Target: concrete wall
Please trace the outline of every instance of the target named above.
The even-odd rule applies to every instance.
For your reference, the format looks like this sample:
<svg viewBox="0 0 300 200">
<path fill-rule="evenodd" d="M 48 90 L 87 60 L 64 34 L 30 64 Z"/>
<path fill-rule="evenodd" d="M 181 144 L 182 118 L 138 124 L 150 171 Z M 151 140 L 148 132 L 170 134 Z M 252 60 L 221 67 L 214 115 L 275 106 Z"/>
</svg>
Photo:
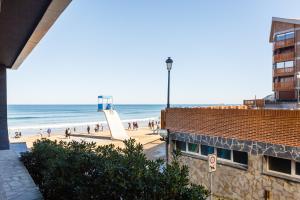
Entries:
<svg viewBox="0 0 300 200">
<path fill-rule="evenodd" d="M 263 155 L 254 155 L 248 154 L 248 169 L 226 162 L 218 163 L 217 167 L 217 171 L 213 173 L 213 187 L 212 191 L 214 195 L 214 199 L 218 199 L 217 197 L 223 199 L 254 200 L 260 200 L 265 199 L 265 190 L 270 191 L 271 200 L 300 200 L 300 184 L 299 182 L 277 177 L 267 174 L 266 169 L 266 161 Z M 183 155 L 180 159 L 181 163 L 187 165 L 189 168 L 189 175 L 192 183 L 204 185 L 206 188 L 210 189 L 210 177 L 208 171 L 208 164 L 206 159 L 193 155 L 183 153 Z M 171 143 L 170 148 L 170 152 L 172 152 L 174 143 Z"/>
<path fill-rule="evenodd" d="M 8 131 L 7 122 L 7 93 L 6 74 L 6 69 L 2 67 L 0 67 L 0 150 L 9 149 Z"/>
</svg>

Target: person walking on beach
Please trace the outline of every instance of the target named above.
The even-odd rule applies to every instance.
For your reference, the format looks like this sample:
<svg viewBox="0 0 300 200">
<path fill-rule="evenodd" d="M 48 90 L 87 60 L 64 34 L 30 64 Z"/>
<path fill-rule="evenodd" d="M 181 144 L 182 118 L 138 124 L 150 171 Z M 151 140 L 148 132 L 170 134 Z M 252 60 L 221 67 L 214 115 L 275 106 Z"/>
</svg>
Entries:
<svg viewBox="0 0 300 200">
<path fill-rule="evenodd" d="M 133 129 L 136 130 L 138 129 L 138 123 L 137 122 L 133 122 Z"/>
<path fill-rule="evenodd" d="M 87 126 L 87 131 L 89 135 L 90 133 L 90 126 Z"/>
<path fill-rule="evenodd" d="M 43 132 L 41 128 L 39 131 L 39 133 L 42 139 L 43 136 Z"/>
<path fill-rule="evenodd" d="M 158 135 L 160 128 L 160 127 L 159 123 L 157 123 L 156 128 L 156 132 Z"/>
<path fill-rule="evenodd" d="M 70 139 L 71 133 L 71 129 L 69 127 L 67 130 L 69 139 Z"/>
<path fill-rule="evenodd" d="M 132 123 L 128 122 L 128 128 L 126 129 L 131 130 L 131 124 Z"/>
<path fill-rule="evenodd" d="M 51 131 L 51 129 L 49 128 L 47 129 L 48 137 L 50 137 Z"/>
<path fill-rule="evenodd" d="M 154 121 L 152 121 L 151 124 L 151 129 L 154 130 Z"/>
<path fill-rule="evenodd" d="M 138 130 L 139 126 L 137 122 L 135 122 L 135 126 L 136 130 Z"/>
<path fill-rule="evenodd" d="M 66 129 L 65 132 L 65 137 L 68 138 L 68 129 Z"/>
<path fill-rule="evenodd" d="M 149 120 L 148 126 L 150 130 L 151 128 L 151 122 Z"/>
<path fill-rule="evenodd" d="M 103 132 L 104 127 L 102 126 L 104 125 L 100 124 L 101 132 Z"/>
<path fill-rule="evenodd" d="M 74 134 L 76 131 L 76 127 L 73 128 Z"/>
</svg>

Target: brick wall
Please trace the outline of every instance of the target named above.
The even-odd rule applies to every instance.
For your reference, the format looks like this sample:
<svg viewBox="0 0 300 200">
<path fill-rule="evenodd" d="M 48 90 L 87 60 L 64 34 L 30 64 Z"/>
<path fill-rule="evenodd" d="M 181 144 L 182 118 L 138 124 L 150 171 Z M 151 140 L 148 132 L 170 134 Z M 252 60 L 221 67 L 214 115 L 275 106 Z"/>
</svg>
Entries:
<svg viewBox="0 0 300 200">
<path fill-rule="evenodd" d="M 279 22 L 273 22 L 275 23 L 274 26 L 274 32 L 284 31 L 288 29 L 294 28 L 294 24 Z"/>
<path fill-rule="evenodd" d="M 228 138 L 234 138 L 244 140 L 257 141 L 275 144 L 278 144 L 290 146 L 300 147 L 300 110 L 267 110 L 263 109 L 259 110 L 245 109 L 233 109 L 203 108 L 172 108 L 162 112 L 162 127 L 168 129 L 172 132 L 181 132 L 201 134 L 213 136 L 218 136 Z"/>
</svg>

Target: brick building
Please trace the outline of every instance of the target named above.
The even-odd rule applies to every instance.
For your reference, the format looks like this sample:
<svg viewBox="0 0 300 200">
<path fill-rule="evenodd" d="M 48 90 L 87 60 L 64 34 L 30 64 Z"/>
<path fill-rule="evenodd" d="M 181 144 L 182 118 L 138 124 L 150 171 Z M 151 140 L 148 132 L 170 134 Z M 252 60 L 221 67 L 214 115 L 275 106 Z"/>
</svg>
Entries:
<svg viewBox="0 0 300 200">
<path fill-rule="evenodd" d="M 293 19 L 273 18 L 272 23 L 269 42 L 273 43 L 273 90 L 275 93 L 275 97 L 277 101 L 296 101 L 298 93 L 297 95 L 296 87 L 297 83 L 296 78 L 296 73 L 300 71 L 300 20 Z"/>
<path fill-rule="evenodd" d="M 191 182 L 210 187 L 210 175 L 208 171 L 208 154 L 217 154 L 217 171 L 213 172 L 212 179 L 213 186 L 212 191 L 214 197 L 220 197 L 224 199 L 258 199 L 281 199 L 296 200 L 300 199 L 300 110 L 294 109 L 288 101 L 294 101 L 297 97 L 295 91 L 295 74 L 298 70 L 297 61 L 297 44 L 296 35 L 300 35 L 297 31 L 300 21 L 277 18 L 273 18 L 271 32 L 270 41 L 274 43 L 274 62 L 273 79 L 275 99 L 282 103 L 268 102 L 261 100 L 244 101 L 253 106 L 227 106 L 200 108 L 170 108 L 161 112 L 162 127 L 168 130 L 170 134 L 169 141 L 169 160 L 174 149 L 182 152 L 181 162 L 189 166 Z M 284 86 L 291 82 L 290 87 Z M 285 39 L 279 40 L 282 35 Z"/>
</svg>

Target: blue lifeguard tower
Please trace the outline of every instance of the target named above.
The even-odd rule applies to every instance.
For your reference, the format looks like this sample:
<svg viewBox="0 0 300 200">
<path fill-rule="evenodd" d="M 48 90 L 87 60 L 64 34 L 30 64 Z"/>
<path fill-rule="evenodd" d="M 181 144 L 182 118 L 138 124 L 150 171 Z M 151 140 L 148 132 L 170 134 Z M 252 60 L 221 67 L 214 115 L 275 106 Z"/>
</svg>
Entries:
<svg viewBox="0 0 300 200">
<path fill-rule="evenodd" d="M 113 108 L 113 97 L 111 96 L 107 96 L 102 95 L 98 96 L 98 112 L 100 112 L 106 110 L 112 110 Z"/>
<path fill-rule="evenodd" d="M 121 121 L 119 116 L 116 110 L 114 110 L 113 101 L 113 97 L 111 96 L 107 96 L 101 95 L 99 96 L 98 97 L 98 112 L 103 112 L 105 115 L 109 129 L 111 134 L 111 138 L 113 139 L 122 140 L 128 139 L 129 137 L 126 132 Z"/>
</svg>

